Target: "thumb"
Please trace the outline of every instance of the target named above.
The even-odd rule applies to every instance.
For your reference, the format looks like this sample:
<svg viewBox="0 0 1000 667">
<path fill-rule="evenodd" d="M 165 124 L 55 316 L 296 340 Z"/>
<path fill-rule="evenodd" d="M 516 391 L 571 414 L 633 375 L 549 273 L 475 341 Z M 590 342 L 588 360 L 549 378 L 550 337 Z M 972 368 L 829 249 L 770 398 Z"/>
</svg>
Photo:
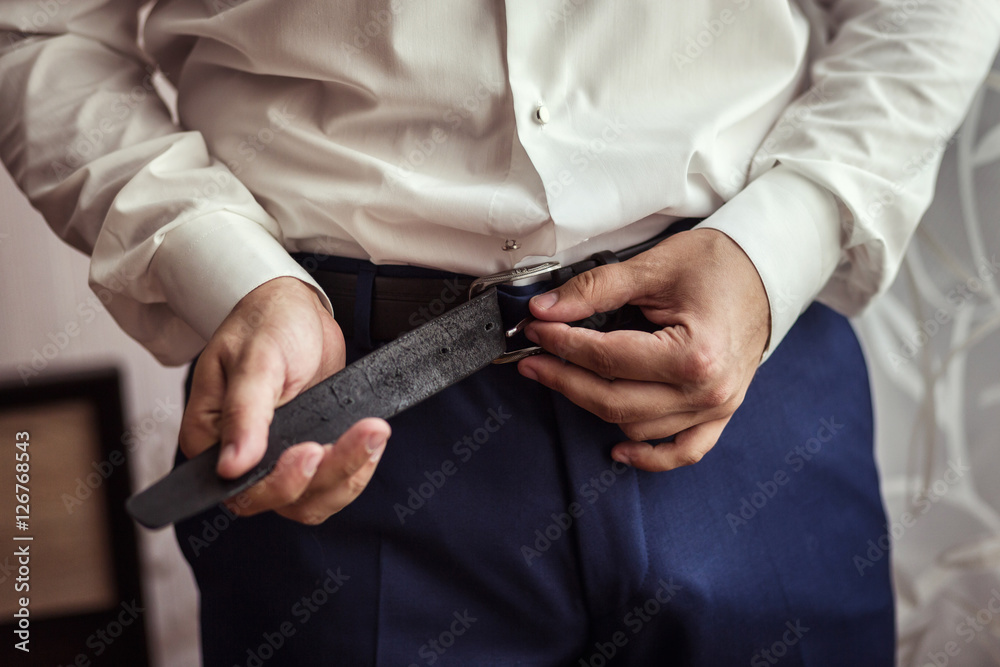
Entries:
<svg viewBox="0 0 1000 667">
<path fill-rule="evenodd" d="M 533 297 L 529 304 L 531 314 L 539 320 L 569 322 L 583 319 L 597 313 L 614 310 L 626 304 L 638 293 L 639 285 L 632 277 L 633 271 L 628 261 L 619 264 L 603 265 L 577 275 L 558 288 Z"/>
</svg>

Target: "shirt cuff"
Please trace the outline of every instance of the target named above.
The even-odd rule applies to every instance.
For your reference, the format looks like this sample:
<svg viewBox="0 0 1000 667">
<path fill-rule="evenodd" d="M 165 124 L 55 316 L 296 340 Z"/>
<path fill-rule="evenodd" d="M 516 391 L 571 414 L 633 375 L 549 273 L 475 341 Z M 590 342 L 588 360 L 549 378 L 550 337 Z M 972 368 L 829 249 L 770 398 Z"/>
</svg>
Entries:
<svg viewBox="0 0 1000 667">
<path fill-rule="evenodd" d="M 757 269 L 769 301 L 771 324 L 770 341 L 760 363 L 766 360 L 831 277 L 841 255 L 840 238 L 841 220 L 838 202 L 832 193 L 786 166 L 780 164 L 773 169 L 764 173 L 697 227 L 715 229 L 724 233 L 740 246 Z"/>
<path fill-rule="evenodd" d="M 277 239 L 259 224 L 241 215 L 221 210 L 187 222 L 166 233 L 153 259 L 151 270 L 159 279 L 166 300 L 173 311 L 207 341 L 240 300 L 253 289 L 274 278 L 288 276 L 300 279 L 314 289 L 329 312 L 334 312 L 329 299 L 313 278 L 293 259 Z"/>
</svg>

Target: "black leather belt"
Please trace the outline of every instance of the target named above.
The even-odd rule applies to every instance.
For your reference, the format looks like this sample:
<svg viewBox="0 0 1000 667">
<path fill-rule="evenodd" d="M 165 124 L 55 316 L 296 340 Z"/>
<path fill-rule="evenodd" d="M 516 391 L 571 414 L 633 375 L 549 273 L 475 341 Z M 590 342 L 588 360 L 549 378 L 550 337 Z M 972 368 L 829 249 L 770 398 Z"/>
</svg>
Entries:
<svg viewBox="0 0 1000 667">
<path fill-rule="evenodd" d="M 465 276 L 455 276 L 447 278 L 396 277 L 375 275 L 373 279 L 369 321 L 370 339 L 374 342 L 388 342 L 465 302 L 474 278 Z M 350 336 L 358 328 L 356 320 L 359 315 L 356 306 L 359 277 L 357 274 L 316 269 L 309 272 L 330 299 L 338 323 L 346 336 Z"/>
<path fill-rule="evenodd" d="M 436 277 L 400 277 L 375 274 L 372 278 L 361 275 L 362 271 L 338 271 L 310 265 L 310 255 L 297 252 L 294 256 L 304 265 L 330 299 L 338 323 L 345 334 L 364 344 L 390 341 L 464 302 L 475 277 L 457 274 L 441 274 Z M 685 219 L 676 222 L 655 237 L 617 252 L 601 251 L 568 266 L 555 266 L 548 274 L 547 285 L 553 287 L 563 284 L 574 276 L 601 265 L 624 261 L 651 248 L 669 236 L 689 229 L 698 223 L 700 219 Z M 370 309 L 358 308 L 359 284 L 364 284 L 368 279 L 371 283 L 367 290 L 361 290 L 370 300 Z M 365 261 L 352 262 L 359 267 L 368 268 Z M 367 316 L 371 319 L 361 324 L 356 319 Z M 505 272 L 494 275 L 504 279 L 509 273 Z"/>
<path fill-rule="evenodd" d="M 497 298 L 496 286 L 537 275 L 550 274 L 551 288 L 595 266 L 627 260 L 673 234 L 693 227 L 697 220 L 686 220 L 676 223 L 655 238 L 617 253 L 601 252 L 565 268 L 551 262 L 472 280 L 467 287 L 470 298 L 441 303 L 444 313 L 419 326 L 420 308 L 441 295 L 442 281 L 434 278 L 425 284 L 375 275 L 372 293 L 372 338 L 390 341 L 275 410 L 264 457 L 256 467 L 236 479 L 224 479 L 215 474 L 220 448 L 217 444 L 189 460 L 127 502 L 128 512 L 141 524 L 156 529 L 209 509 L 260 481 L 273 469 L 284 450 L 302 441 L 335 442 L 353 423 L 365 417 L 389 418 L 494 362 L 515 361 L 540 349 L 507 351 L 508 339 L 520 332 L 520 325 L 508 327 L 503 323 Z M 353 275 L 316 272 L 312 272 L 333 301 L 341 327 L 351 330 L 344 313 L 356 313 L 350 301 Z"/>
</svg>

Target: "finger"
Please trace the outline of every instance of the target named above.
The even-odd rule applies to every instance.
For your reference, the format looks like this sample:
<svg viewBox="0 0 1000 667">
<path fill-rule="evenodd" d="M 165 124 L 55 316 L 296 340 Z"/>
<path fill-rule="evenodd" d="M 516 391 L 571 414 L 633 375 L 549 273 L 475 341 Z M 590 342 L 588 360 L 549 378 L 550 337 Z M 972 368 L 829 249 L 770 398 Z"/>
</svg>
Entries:
<svg viewBox="0 0 1000 667">
<path fill-rule="evenodd" d="M 227 367 L 228 381 L 222 406 L 220 441 L 223 447 L 217 469 L 220 476 L 227 478 L 236 477 L 244 473 L 260 461 L 266 449 L 269 427 L 274 415 L 274 410 L 285 384 L 286 366 L 280 351 L 266 345 L 250 343 L 231 367 Z"/>
<path fill-rule="evenodd" d="M 690 411 L 691 407 L 684 392 L 668 384 L 627 380 L 610 380 L 600 377 L 591 371 L 547 355 L 527 357 L 518 364 L 518 369 L 521 374 L 565 395 L 572 402 L 608 422 L 621 424 L 657 419 L 671 414 Z"/>
<path fill-rule="evenodd" d="M 391 432 L 389 426 L 383 419 L 369 418 L 360 421 L 353 426 L 327 451 L 308 489 L 291 505 L 278 509 L 278 513 L 290 519 L 315 526 L 341 510 L 355 500 L 368 485 L 380 460 Z"/>
<path fill-rule="evenodd" d="M 198 360 L 193 373 L 191 391 L 184 410 L 178 440 L 181 451 L 189 458 L 195 456 L 219 441 L 221 407 L 225 390 L 225 376 L 219 359 L 216 355 L 206 352 Z"/>
<path fill-rule="evenodd" d="M 664 439 L 673 436 L 702 423 L 731 416 L 733 411 L 726 408 L 715 408 L 707 410 L 695 410 L 675 413 L 664 417 L 644 421 L 619 424 L 620 428 L 631 441 L 639 442 Z"/>
<path fill-rule="evenodd" d="M 529 304 L 532 315 L 541 320 L 569 322 L 585 318 L 599 312 L 605 312 L 619 308 L 629 302 L 632 297 L 637 295 L 637 281 L 633 279 L 633 270 L 628 262 L 617 264 L 601 266 L 577 275 L 556 289 L 533 297 Z"/>
<path fill-rule="evenodd" d="M 661 472 L 697 463 L 715 445 L 729 420 L 729 416 L 725 418 L 701 423 L 677 434 L 673 441 L 654 445 L 649 443 L 631 441 L 618 444 L 612 449 L 612 457 L 618 461 L 646 471 Z"/>
<path fill-rule="evenodd" d="M 528 339 L 549 351 L 577 365 L 591 370 L 603 377 L 681 384 L 687 384 L 693 380 L 691 371 L 686 362 L 691 346 L 687 327 L 673 326 L 651 333 L 633 330 L 602 332 L 584 327 L 573 327 L 563 323 L 534 321 L 524 330 Z"/>
<path fill-rule="evenodd" d="M 266 478 L 225 503 L 236 515 L 249 516 L 265 511 L 282 507 L 294 502 L 306 491 L 326 453 L 326 447 L 314 442 L 308 442 L 292 446 L 281 455 L 275 468 Z"/>
</svg>

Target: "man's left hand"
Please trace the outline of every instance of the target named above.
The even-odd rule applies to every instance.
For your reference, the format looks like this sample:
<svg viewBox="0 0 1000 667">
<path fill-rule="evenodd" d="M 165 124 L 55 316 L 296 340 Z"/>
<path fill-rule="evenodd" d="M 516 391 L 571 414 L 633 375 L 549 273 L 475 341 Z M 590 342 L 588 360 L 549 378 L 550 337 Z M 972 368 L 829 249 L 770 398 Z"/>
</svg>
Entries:
<svg viewBox="0 0 1000 667">
<path fill-rule="evenodd" d="M 768 341 L 770 328 L 769 300 L 755 267 L 739 246 L 721 231 L 699 228 L 674 235 L 653 248 L 625 262 L 598 267 L 573 278 L 559 288 L 533 298 L 529 307 L 536 320 L 525 329 L 528 338 L 556 356 L 543 355 L 526 358 L 518 364 L 521 374 L 565 395 L 569 400 L 609 422 L 618 423 L 629 440 L 615 445 L 611 455 L 617 460 L 647 471 L 663 471 L 698 462 L 716 443 L 729 420 L 742 402 Z M 626 305 L 638 305 L 647 319 L 663 328 L 652 333 L 630 330 L 603 332 L 565 324 Z M 675 434 L 674 442 L 654 444 L 645 441 L 665 438 Z"/>
</svg>

